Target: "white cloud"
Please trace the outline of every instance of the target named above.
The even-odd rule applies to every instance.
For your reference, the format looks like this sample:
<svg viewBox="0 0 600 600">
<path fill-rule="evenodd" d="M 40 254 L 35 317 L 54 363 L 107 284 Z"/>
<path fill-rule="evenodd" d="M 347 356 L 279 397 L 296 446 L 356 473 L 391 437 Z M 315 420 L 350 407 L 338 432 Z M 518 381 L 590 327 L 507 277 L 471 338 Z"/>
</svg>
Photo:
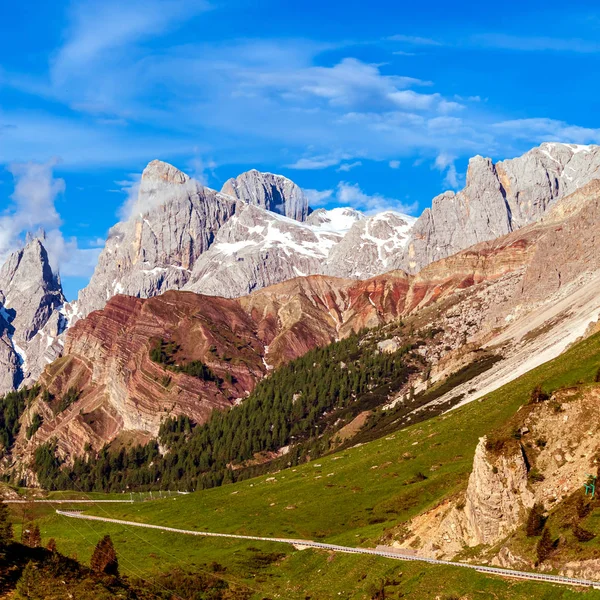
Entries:
<svg viewBox="0 0 600 600">
<path fill-rule="evenodd" d="M 138 199 L 141 181 L 141 173 L 130 173 L 127 178 L 127 179 L 115 182 L 121 189 L 117 191 L 124 193 L 126 195 L 126 199 L 120 207 L 117 213 L 119 218 L 122 220 L 129 220 L 133 214 L 138 214 L 140 211 L 140 207 L 138 204 Z"/>
<path fill-rule="evenodd" d="M 315 189 L 303 189 L 304 193 L 308 200 L 309 206 L 316 208 L 326 205 L 331 199 L 334 193 L 334 190 L 324 190 L 320 191 Z"/>
<path fill-rule="evenodd" d="M 336 171 L 341 172 L 347 172 L 353 169 L 362 165 L 362 161 L 353 161 L 355 162 L 341 164 L 336 170 Z"/>
<path fill-rule="evenodd" d="M 551 119 L 530 118 L 505 121 L 493 124 L 493 129 L 500 132 L 511 135 L 512 137 L 530 140 L 540 143 L 546 141 L 553 141 L 571 143 L 587 144 L 600 142 L 600 128 L 589 128 L 571 125 L 565 122 Z"/>
<path fill-rule="evenodd" d="M 92 275 L 98 260 L 99 255 L 104 245 L 103 240 L 100 246 L 89 248 L 80 248 L 77 239 L 73 237 L 65 239 L 60 230 L 54 229 L 46 233 L 44 244 L 53 268 L 58 270 L 63 277 L 88 277 Z"/>
<path fill-rule="evenodd" d="M 209 4 L 203 0 L 130 0 L 123 2 L 116 0 L 83 0 L 72 4 L 66 42 L 57 54 L 52 65 L 52 76 L 54 85 L 66 85 L 70 80 L 86 77 L 89 66 L 103 60 L 115 50 L 156 35 L 162 34 L 178 23 L 183 21 L 198 13 L 209 9 Z M 101 93 L 94 101 L 99 108 L 103 105 Z"/>
<path fill-rule="evenodd" d="M 215 178 L 215 170 L 217 167 L 217 163 L 211 159 L 203 159 L 200 157 L 195 157 L 190 160 L 186 171 L 189 175 L 189 176 L 198 181 L 204 186 L 208 186 L 210 178 Z"/>
<path fill-rule="evenodd" d="M 396 91 L 389 94 L 389 98 L 400 108 L 406 110 L 428 110 L 433 108 L 434 104 L 440 100 L 440 94 L 423 94 L 415 92 L 412 90 Z"/>
<path fill-rule="evenodd" d="M 61 221 L 54 204 L 58 195 L 64 192 L 65 184 L 63 179 L 53 179 L 53 168 L 57 162 L 55 159 L 45 164 L 29 163 L 13 164 L 9 168 L 15 183 L 14 191 L 11 197 L 12 203 L 0 218 L 0 258 L 3 262 L 7 255 L 21 245 L 22 237 L 27 232 L 34 233 L 42 229 L 54 229 L 60 227 Z"/>
<path fill-rule="evenodd" d="M 445 186 L 455 189 L 460 188 L 463 182 L 463 177 L 458 173 L 454 163 L 455 157 L 445 152 L 441 152 L 436 158 L 434 165 L 435 168 L 441 172 L 445 173 L 443 182 Z"/>
<path fill-rule="evenodd" d="M 430 46 L 439 46 L 443 44 L 436 40 L 429 38 L 417 36 L 405 35 L 401 34 L 397 34 L 387 38 L 392 41 L 397 41 L 402 42 L 413 45 Z"/>
<path fill-rule="evenodd" d="M 439 154 L 436 158 L 435 163 L 434 162 L 436 168 L 443 171 L 444 170 L 454 163 L 455 158 L 447 153 L 444 152 Z"/>
<path fill-rule="evenodd" d="M 461 178 L 458 173 L 454 164 L 453 164 L 448 167 L 444 179 L 444 183 L 448 186 L 453 189 L 458 189 L 461 185 Z"/>
<path fill-rule="evenodd" d="M 387 197 L 380 194 L 369 195 L 362 190 L 358 184 L 353 184 L 343 181 L 338 183 L 337 187 L 333 190 L 328 190 L 320 191 L 312 189 L 304 190 L 311 207 L 328 206 L 332 205 L 345 207 L 349 206 L 367 214 L 373 214 L 388 210 L 392 210 L 404 213 L 410 213 L 417 209 L 417 203 L 407 204 L 397 199 Z"/>
<path fill-rule="evenodd" d="M 448 113 L 462 110 L 466 108 L 464 105 L 457 102 L 452 101 L 448 101 L 442 98 L 439 103 L 437 108 L 439 112 L 444 114 Z"/>
<path fill-rule="evenodd" d="M 310 158 L 302 158 L 293 163 L 286 166 L 287 168 L 301 170 L 318 170 L 327 168 L 333 166 L 338 165 L 343 158 L 338 156 L 330 156 L 317 156 Z"/>
<path fill-rule="evenodd" d="M 23 245 L 25 234 L 39 234 L 40 230 L 45 230 L 45 245 L 53 270 L 66 275 L 89 276 L 92 272 L 101 248 L 79 248 L 75 238 L 65 240 L 60 229 L 62 222 L 55 205 L 57 198 L 66 191 L 63 179 L 53 177 L 53 170 L 58 161 L 53 160 L 46 163 L 28 163 L 14 164 L 9 167 L 14 179 L 14 191 L 11 197 L 12 203 L 0 218 L 0 263 L 4 262 L 8 254 Z"/>
<path fill-rule="evenodd" d="M 137 165 L 146 158 L 179 158 L 184 166 L 191 156 L 212 156 L 219 164 L 253 162 L 258 155 L 264 163 L 274 163 L 286 155 L 285 162 L 298 169 L 321 169 L 360 159 L 388 161 L 413 155 L 426 156 L 428 161 L 441 152 L 451 152 L 457 156 L 492 153 L 499 155 L 526 149 L 526 143 L 543 141 L 540 128 L 503 126 L 487 106 L 471 106 L 480 99 L 472 87 L 462 96 L 398 69 L 398 64 L 372 64 L 351 56 L 353 46 L 297 38 L 190 41 L 188 36 L 169 35 L 181 26 L 202 28 L 202 12 L 210 8 L 205 1 L 171 0 L 83 0 L 69 5 L 70 20 L 46 74 L 39 76 L 3 72 L 2 83 L 53 102 L 47 109 L 34 114 L 23 109 L 0 110 L 0 162 L 47 159 L 50 155 L 60 155 L 68 165 Z M 402 34 L 393 37 L 400 52 L 431 50 L 447 41 Z M 560 136 L 573 142 L 593 135 L 586 128 L 563 124 Z M 208 162 L 196 169 L 203 182 L 210 181 L 211 168 Z M 479 47 L 485 42 L 466 38 L 453 45 Z M 59 112 L 54 109 L 56 101 L 67 107 Z M 199 138 L 207 145 L 196 150 Z"/>
<path fill-rule="evenodd" d="M 390 169 L 397 169 L 399 168 L 401 163 L 400 162 L 399 160 L 392 160 L 388 162 Z"/>
</svg>

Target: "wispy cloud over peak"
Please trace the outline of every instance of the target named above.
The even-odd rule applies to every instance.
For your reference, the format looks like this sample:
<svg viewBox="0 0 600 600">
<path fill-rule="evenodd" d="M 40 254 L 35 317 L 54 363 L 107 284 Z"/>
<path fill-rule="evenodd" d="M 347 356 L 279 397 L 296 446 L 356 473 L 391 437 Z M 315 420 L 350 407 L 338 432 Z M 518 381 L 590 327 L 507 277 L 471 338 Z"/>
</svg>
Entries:
<svg viewBox="0 0 600 600">
<path fill-rule="evenodd" d="M 61 230 L 62 220 L 57 211 L 55 204 L 57 200 L 65 191 L 65 183 L 63 179 L 54 177 L 53 171 L 58 161 L 54 159 L 45 163 L 31 162 L 11 165 L 9 169 L 14 178 L 14 191 L 11 197 L 12 203 L 5 214 L 0 217 L 0 265 L 8 254 L 22 246 L 26 234 L 36 234 L 41 230 L 45 231 L 45 245 L 53 269 L 69 276 L 90 276 L 101 248 L 79 248 L 77 241 L 73 238 L 65 239 Z"/>
<path fill-rule="evenodd" d="M 532 118 L 528 119 L 523 119 L 509 120 L 493 124 L 494 129 L 517 138 L 533 140 L 537 143 L 548 141 L 585 144 L 596 143 L 600 143 L 600 128 L 591 128 L 572 125 L 562 121 L 544 118 Z"/>
</svg>

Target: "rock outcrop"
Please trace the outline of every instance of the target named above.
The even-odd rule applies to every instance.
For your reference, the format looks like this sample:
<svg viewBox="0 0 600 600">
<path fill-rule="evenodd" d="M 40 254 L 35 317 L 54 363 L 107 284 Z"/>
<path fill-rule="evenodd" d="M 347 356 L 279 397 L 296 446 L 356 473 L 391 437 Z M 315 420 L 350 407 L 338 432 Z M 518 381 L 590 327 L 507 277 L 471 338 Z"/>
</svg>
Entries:
<svg viewBox="0 0 600 600">
<path fill-rule="evenodd" d="M 475 244 L 501 236 L 540 219 L 556 200 L 569 194 L 600 176 L 600 147 L 552 143 L 545 143 L 520 157 L 495 163 L 478 155 L 470 160 L 465 188 L 458 193 L 447 192 L 433 199 L 431 208 L 425 210 L 414 226 L 401 263 L 408 271 L 415 272 L 432 262 L 448 256 Z"/>
<path fill-rule="evenodd" d="M 482 438 L 475 451 L 472 470 L 464 497 L 457 501 L 446 501 L 430 511 L 413 519 L 410 525 L 410 535 L 402 542 L 401 547 L 418 547 L 419 554 L 440 558 L 453 557 L 465 548 L 483 545 L 492 546 L 514 531 L 523 523 L 528 511 L 534 505 L 534 496 L 528 486 L 528 471 L 523 452 L 518 447 L 508 455 L 493 456 L 486 449 L 486 438 Z"/>
<path fill-rule="evenodd" d="M 330 275 L 357 278 L 367 277 L 377 273 L 381 273 L 397 268 L 399 264 L 398 258 L 408 242 L 408 235 L 417 220 L 412 217 L 390 211 L 386 211 L 369 218 L 364 218 L 356 221 L 338 244 L 332 247 L 325 265 L 324 272 Z"/>
<path fill-rule="evenodd" d="M 0 394 L 15 388 L 24 380 L 37 378 L 46 364 L 43 360 L 44 348 L 40 347 L 43 329 L 53 319 L 58 320 L 58 312 L 65 302 L 59 277 L 52 270 L 42 238 L 31 239 L 25 247 L 11 254 L 0 270 L 0 370 Z"/>
<path fill-rule="evenodd" d="M 216 233 L 235 211 L 235 201 L 203 186 L 172 166 L 160 161 L 152 161 L 143 172 L 138 197 L 131 216 L 128 220 L 118 224 L 110 230 L 106 244 L 89 285 L 80 292 L 77 304 L 77 312 L 80 317 L 103 307 L 114 294 L 124 294 L 140 297 L 151 297 L 171 289 L 179 289 L 184 286 L 198 257 L 210 247 Z"/>
<path fill-rule="evenodd" d="M 283 176 L 270 173 L 264 173 L 253 169 L 227 181 L 222 187 L 221 192 L 238 200 L 290 218 L 299 221 L 305 221 L 309 213 L 308 201 L 302 189 L 289 179 Z"/>
<path fill-rule="evenodd" d="M 504 541 L 494 562 L 503 565 L 509 560 L 518 563 L 520 559 L 515 557 L 510 535 L 525 524 L 530 509 L 536 502 L 549 511 L 582 487 L 589 473 L 596 469 L 598 443 L 592 425 L 600 416 L 600 389 L 587 387 L 582 389 L 574 388 L 558 390 L 549 401 L 522 407 L 513 418 L 509 428 L 520 432 L 521 440 L 508 439 L 489 446 L 485 437 L 480 440 L 475 451 L 472 470 L 465 493 L 458 498 L 446 500 L 432 510 L 417 517 L 410 523 L 410 533 L 402 542 L 401 547 L 419 547 L 419 553 L 440 558 L 454 556 L 466 547 L 486 546 L 491 547 Z M 582 572 L 586 565 L 571 563 L 564 566 L 566 572 Z M 536 478 L 528 477 L 534 468 Z"/>
<path fill-rule="evenodd" d="M 236 213 L 218 232 L 212 245 L 197 261 L 185 289 L 199 293 L 229 297 L 238 297 L 267 286 L 299 276 L 320 273 L 331 248 L 342 239 L 342 234 L 310 226 L 251 205 L 238 205 Z"/>
</svg>

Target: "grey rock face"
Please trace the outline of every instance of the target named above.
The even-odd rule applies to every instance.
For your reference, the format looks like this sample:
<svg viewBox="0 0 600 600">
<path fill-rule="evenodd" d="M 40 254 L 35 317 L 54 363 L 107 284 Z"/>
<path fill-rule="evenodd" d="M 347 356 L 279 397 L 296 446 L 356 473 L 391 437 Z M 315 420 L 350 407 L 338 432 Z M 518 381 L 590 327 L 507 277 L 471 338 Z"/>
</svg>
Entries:
<svg viewBox="0 0 600 600">
<path fill-rule="evenodd" d="M 184 289 L 198 293 L 230 297 L 241 296 L 259 288 L 299 276 L 320 273 L 331 248 L 343 238 L 341 233 L 320 229 L 270 212 L 256 206 L 239 203 L 235 214 L 219 231 L 211 248 L 200 257 L 196 263 L 189 281 Z"/>
<path fill-rule="evenodd" d="M 23 248 L 11 254 L 0 270 L 0 372 L 0 394 L 19 385 L 22 381 L 39 375 L 45 363 L 42 362 L 38 346 L 40 333 L 49 321 L 53 319 L 65 301 L 60 280 L 53 272 L 48 261 L 48 256 L 43 244 L 43 239 L 35 238 Z"/>
<path fill-rule="evenodd" d="M 22 380 L 22 376 L 19 357 L 14 349 L 12 341 L 12 329 L 7 321 L 0 315 L 0 396 L 18 387 Z"/>
<path fill-rule="evenodd" d="M 305 221 L 308 215 L 308 201 L 300 187 L 286 177 L 269 173 L 263 173 L 256 170 L 251 170 L 240 175 L 236 178 L 229 179 L 223 186 L 221 192 L 234 198 L 299 221 Z"/>
<path fill-rule="evenodd" d="M 254 206 L 240 204 L 236 213 L 219 231 L 211 248 L 198 259 L 189 282 L 184 289 L 198 293 L 231 297 L 241 296 L 254 290 L 299 276 L 319 274 L 358 278 L 371 276 L 387 270 L 388 261 L 406 242 L 406 235 L 415 219 L 389 211 L 368 219 L 353 209 L 338 208 L 330 211 L 320 210 L 311 214 L 305 223 L 300 223 Z"/>
<path fill-rule="evenodd" d="M 539 219 L 557 199 L 571 193 L 591 180 L 600 176 L 600 147 L 550 143 L 545 143 L 520 157 L 495 164 L 489 159 L 478 156 L 470 160 L 465 188 L 457 193 L 447 192 L 433 199 L 431 209 L 426 209 L 416 223 L 403 256 L 398 265 L 411 272 L 416 272 L 429 263 L 451 255 L 474 244 L 496 238 Z"/>
<path fill-rule="evenodd" d="M 356 278 L 367 278 L 394 268 L 394 261 L 402 252 L 408 241 L 408 236 L 416 220 L 412 217 L 389 211 L 374 216 L 356 221 L 340 242 L 332 248 L 324 267 L 324 274 L 343 277 Z"/>
<path fill-rule="evenodd" d="M 160 161 L 152 161 L 143 172 L 137 202 L 129 220 L 119 223 L 111 229 L 94 274 L 88 286 L 80 292 L 76 310 L 79 317 L 86 316 L 89 312 L 102 308 L 108 299 L 119 293 L 143 297 L 150 297 L 171 289 L 180 289 L 186 284 L 196 260 L 212 243 L 217 232 L 233 213 L 235 204 L 233 199 L 203 186 L 172 166 Z"/>
</svg>

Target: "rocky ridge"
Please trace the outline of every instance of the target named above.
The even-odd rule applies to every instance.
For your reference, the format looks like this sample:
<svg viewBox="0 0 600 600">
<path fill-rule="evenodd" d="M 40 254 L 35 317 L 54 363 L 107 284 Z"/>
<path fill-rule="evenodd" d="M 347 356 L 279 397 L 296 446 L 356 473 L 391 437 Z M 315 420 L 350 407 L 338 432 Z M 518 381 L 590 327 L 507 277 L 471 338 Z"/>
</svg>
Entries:
<svg viewBox="0 0 600 600">
<path fill-rule="evenodd" d="M 37 379 L 46 363 L 46 349 L 54 343 L 47 333 L 54 330 L 58 336 L 65 329 L 61 311 L 65 301 L 59 276 L 52 271 L 42 237 L 29 240 L 25 247 L 11 254 L 0 270 L 0 393 L 16 388 L 23 382 Z"/>
<path fill-rule="evenodd" d="M 289 179 L 283 176 L 270 173 L 263 173 L 254 169 L 229 180 L 222 186 L 221 193 L 232 197 L 239 201 L 253 205 L 298 221 L 305 221 L 309 213 L 308 201 L 301 188 Z"/>
<path fill-rule="evenodd" d="M 40 397 L 30 409 L 45 414 L 45 423 L 28 443 L 21 435 L 19 452 L 24 456 L 40 443 L 56 437 L 62 456 L 80 455 L 86 443 L 97 449 L 126 431 L 136 435 L 156 435 L 160 422 L 167 416 L 185 414 L 200 422 L 205 420 L 213 408 L 223 408 L 241 400 L 270 369 L 304 354 L 311 349 L 345 337 L 352 332 L 390 322 L 420 310 L 474 281 L 472 272 L 458 272 L 437 280 L 438 273 L 432 271 L 431 278 L 410 276 L 399 270 L 363 281 L 322 276 L 298 277 L 235 299 L 204 296 L 175 290 L 147 300 L 119 295 L 112 298 L 104 309 L 76 322 L 68 332 L 64 356 L 47 367 L 39 382 L 56 398 L 61 398 L 71 389 L 79 390 L 78 400 L 64 412 L 55 415 Z M 173 372 L 150 360 L 150 349 L 160 339 L 175 342 L 182 360 L 204 362 L 221 380 L 233 383 L 216 387 L 180 372 Z M 486 275 L 493 279 L 497 274 L 490 265 Z"/>
<path fill-rule="evenodd" d="M 477 156 L 470 160 L 465 188 L 457 193 L 447 192 L 433 199 L 431 208 L 424 211 L 415 224 L 405 251 L 396 266 L 415 272 L 432 262 L 448 256 L 480 242 L 490 240 L 509 233 L 540 219 L 556 200 L 570 194 L 600 176 L 600 147 L 553 143 L 545 143 L 520 157 L 495 163 L 491 159 Z"/>
<path fill-rule="evenodd" d="M 367 278 L 396 268 L 416 273 L 426 265 L 483 240 L 494 240 L 542 218 L 564 220 L 567 214 L 548 216 L 559 200 L 572 192 L 570 209 L 562 201 L 563 211 L 577 212 L 576 193 L 587 194 L 586 184 L 598 175 L 599 147 L 546 143 L 518 158 L 496 163 L 478 156 L 471 160 L 465 188 L 456 194 L 449 192 L 438 197 L 418 220 L 389 211 L 369 218 L 352 209 L 317 210 L 311 213 L 304 193 L 286 177 L 251 170 L 227 182 L 220 193 L 205 187 L 174 167 L 158 160 L 151 162 L 145 170 L 129 218 L 112 228 L 90 284 L 81 291 L 77 302 L 64 305 L 58 302 L 45 332 L 32 342 L 29 381 L 36 377 L 47 362 L 60 355 L 64 327 L 104 305 L 113 296 L 120 293 L 149 298 L 174 288 L 233 298 L 294 277 L 316 273 L 353 278 Z M 542 297 L 563 285 L 565 272 L 546 276 L 530 268 L 524 284 L 528 294 Z M 1 361 L 6 367 L 1 390 L 10 389 L 28 376 L 15 378 L 19 362 L 4 327 Z M 583 233 L 588 243 L 572 251 L 593 255 L 593 234 L 591 229 Z M 552 237 L 547 237 L 541 252 L 552 252 Z M 569 268 L 565 260 L 556 261 L 562 271 Z M 7 280 L 0 283 L 5 288 L 11 283 Z M 538 268 L 545 269 L 543 260 Z"/>
<path fill-rule="evenodd" d="M 519 434 L 519 442 L 512 439 L 498 444 L 498 435 L 505 436 L 506 432 L 496 432 L 480 440 L 475 452 L 471 474 L 464 494 L 444 501 L 431 510 L 416 517 L 410 522 L 408 534 L 396 546 L 417 548 L 420 554 L 440 558 L 451 558 L 469 548 L 480 547 L 480 555 L 500 566 L 534 568 L 530 558 L 520 555 L 522 550 L 515 532 L 525 525 L 530 509 L 537 503 L 546 511 L 555 510 L 564 502 L 571 502 L 575 493 L 581 490 L 588 473 L 596 472 L 598 444 L 591 425 L 600 414 L 600 393 L 597 387 L 561 389 L 546 401 L 522 407 L 510 424 Z M 580 560 L 560 564 L 560 556 L 555 567 L 572 576 L 582 576 L 594 566 L 594 560 Z M 577 518 L 575 508 L 571 507 L 567 512 Z"/>
</svg>

